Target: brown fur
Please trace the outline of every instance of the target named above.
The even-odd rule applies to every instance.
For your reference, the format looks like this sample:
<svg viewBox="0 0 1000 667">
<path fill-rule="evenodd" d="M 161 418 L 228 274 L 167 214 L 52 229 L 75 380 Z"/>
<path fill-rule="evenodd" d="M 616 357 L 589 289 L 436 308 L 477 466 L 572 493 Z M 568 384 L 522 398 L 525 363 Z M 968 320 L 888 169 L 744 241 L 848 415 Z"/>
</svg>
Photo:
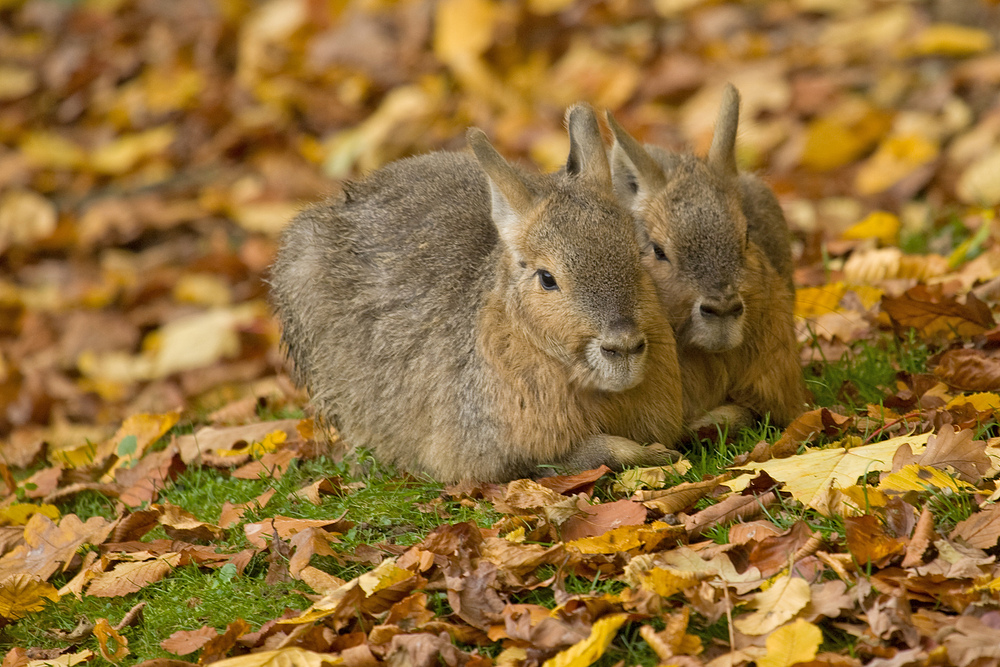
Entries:
<svg viewBox="0 0 1000 667">
<path fill-rule="evenodd" d="M 272 293 L 296 379 L 309 389 L 317 413 L 337 426 L 347 443 L 372 449 L 383 460 L 448 481 L 465 479 L 502 480 L 540 473 L 539 465 L 552 464 L 578 469 L 600 465 L 655 464 L 671 457 L 663 446 L 642 446 L 635 441 L 672 444 L 680 433 L 681 413 L 680 380 L 672 331 L 658 304 L 655 286 L 641 265 L 637 226 L 613 194 L 610 171 L 593 111 L 579 105 L 568 113 L 571 149 L 566 168 L 555 175 L 529 175 L 508 165 L 477 130 L 468 136 L 475 154 L 436 153 L 394 162 L 348 188 L 349 196 L 304 210 L 286 230 L 272 274 Z M 545 290 L 545 270 L 557 287 Z"/>
<path fill-rule="evenodd" d="M 654 279 L 662 303 L 676 332 L 683 387 L 685 424 L 692 429 L 724 421 L 735 427 L 748 425 L 753 415 L 770 415 L 771 423 L 783 426 L 804 410 L 805 395 L 793 326 L 794 291 L 791 278 L 792 266 L 787 224 L 771 191 L 755 177 L 737 172 L 734 152 L 739 100 L 735 87 L 727 87 L 709 156 L 704 160 L 638 144 L 608 115 L 616 139 L 612 162 L 616 190 L 648 232 L 648 247 L 643 260 Z"/>
</svg>

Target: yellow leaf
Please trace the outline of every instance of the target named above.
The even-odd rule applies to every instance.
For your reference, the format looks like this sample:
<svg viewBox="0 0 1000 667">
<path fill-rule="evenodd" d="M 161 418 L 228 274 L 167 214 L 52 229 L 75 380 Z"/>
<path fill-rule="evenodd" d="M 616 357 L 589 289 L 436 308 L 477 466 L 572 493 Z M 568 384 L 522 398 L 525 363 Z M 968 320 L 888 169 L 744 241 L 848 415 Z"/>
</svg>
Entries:
<svg viewBox="0 0 1000 667">
<path fill-rule="evenodd" d="M 77 653 L 71 654 L 63 654 L 57 658 L 49 659 L 40 659 L 29 662 L 25 667 L 73 667 L 90 661 L 94 655 L 92 651 L 87 648 Z"/>
<path fill-rule="evenodd" d="M 573 0 L 529 0 L 528 5 L 531 12 L 541 15 L 548 15 L 560 12 L 573 4 Z"/>
<path fill-rule="evenodd" d="M 795 311 L 795 316 L 799 318 L 806 318 L 838 311 L 840 301 L 847 291 L 846 285 L 840 281 L 819 287 L 800 288 L 796 290 Z"/>
<path fill-rule="evenodd" d="M 313 652 L 297 647 L 288 647 L 276 650 L 260 652 L 234 657 L 211 663 L 212 667 L 322 667 L 343 664 L 344 660 L 342 656 L 335 654 Z"/>
<path fill-rule="evenodd" d="M 976 487 L 966 482 L 955 478 L 943 471 L 936 468 L 914 464 L 910 464 L 882 479 L 878 487 L 880 490 L 902 492 L 912 491 L 921 492 L 932 488 L 949 490 L 955 492 L 961 492 L 976 493 Z"/>
<path fill-rule="evenodd" d="M 435 55 L 445 64 L 453 64 L 477 58 L 489 48 L 493 41 L 493 31 L 497 16 L 497 8 L 491 0 L 442 0 L 437 6 L 433 47 Z"/>
<path fill-rule="evenodd" d="M 287 440 L 287 433 L 281 430 L 275 430 L 265 436 L 262 440 L 252 443 L 249 448 L 237 449 L 219 449 L 216 454 L 223 456 L 243 456 L 249 453 L 254 458 L 259 458 L 265 454 L 271 452 L 276 451 L 279 445 Z"/>
<path fill-rule="evenodd" d="M 692 464 L 686 458 L 665 466 L 640 468 L 630 468 L 617 475 L 612 489 L 618 493 L 632 493 L 637 490 L 653 488 L 658 489 L 663 488 L 668 475 L 684 475 L 692 468 Z"/>
<path fill-rule="evenodd" d="M 77 169 L 86 162 L 86 152 L 75 143 L 53 132 L 38 131 L 26 133 L 20 144 L 21 151 L 30 163 L 38 167 L 56 169 Z"/>
<path fill-rule="evenodd" d="M 183 109 L 196 102 L 204 87 L 204 77 L 198 69 L 185 67 L 181 67 L 170 70 L 151 70 L 143 78 L 143 90 L 145 103 L 149 110 L 155 113 L 161 113 Z"/>
<path fill-rule="evenodd" d="M 13 244 L 25 245 L 50 236 L 56 229 L 58 217 L 55 206 L 46 198 L 31 190 L 11 188 L 0 197 L 0 253 Z"/>
<path fill-rule="evenodd" d="M 795 499 L 810 507 L 824 511 L 829 489 L 853 485 L 862 474 L 889 470 L 896 450 L 903 444 L 909 444 L 915 453 L 922 452 L 930 434 L 924 434 L 897 437 L 882 442 L 848 449 L 838 447 L 810 450 L 805 453 L 783 459 L 776 459 L 761 463 L 750 463 L 741 465 L 741 469 L 764 470 L 774 479 L 785 483 L 784 490 L 790 492 Z M 739 488 L 741 477 L 725 483 L 731 488 Z"/>
<path fill-rule="evenodd" d="M 45 605 L 45 600 L 58 601 L 60 597 L 56 588 L 45 581 L 39 576 L 30 574 L 15 574 L 6 577 L 0 583 L 0 617 L 15 620 L 22 618 L 31 613 L 41 610 Z"/>
<path fill-rule="evenodd" d="M 0 526 L 12 526 L 25 525 L 33 514 L 41 514 L 57 521 L 61 515 L 57 507 L 53 505 L 47 504 L 37 505 L 29 503 L 15 503 L 4 507 L 0 507 Z"/>
<path fill-rule="evenodd" d="M 143 160 L 163 153 L 174 140 L 175 130 L 167 125 L 123 136 L 100 147 L 92 153 L 89 164 L 93 170 L 103 174 L 120 175 L 129 172 Z"/>
<path fill-rule="evenodd" d="M 883 141 L 876 152 L 861 166 L 856 175 L 855 186 L 862 195 L 871 195 L 884 192 L 920 168 L 934 160 L 940 152 L 937 144 L 924 137 L 916 135 L 890 137 Z"/>
<path fill-rule="evenodd" d="M 606 532 L 602 535 L 578 539 L 566 543 L 566 547 L 573 549 L 585 554 L 610 554 L 627 552 L 658 540 L 658 538 L 677 529 L 668 524 L 658 521 L 648 525 L 622 526 Z"/>
<path fill-rule="evenodd" d="M 694 573 L 677 571 L 656 567 L 640 575 L 640 584 L 642 588 L 653 592 L 663 597 L 668 597 L 698 584 L 700 578 Z"/>
<path fill-rule="evenodd" d="M 785 623 L 806 606 L 810 599 L 810 590 L 808 582 L 801 578 L 784 575 L 775 580 L 769 588 L 754 596 L 751 603 L 755 611 L 734 620 L 734 626 L 745 634 L 757 636 L 769 633 Z"/>
<path fill-rule="evenodd" d="M 32 69 L 11 64 L 2 64 L 0 68 L 0 101 L 13 100 L 24 96 L 34 91 L 38 83 L 38 76 Z"/>
<path fill-rule="evenodd" d="M 790 667 L 797 663 L 812 661 L 815 657 L 819 646 L 822 641 L 822 633 L 817 626 L 802 619 L 797 620 L 776 630 L 766 638 L 766 655 L 761 659 L 757 660 L 757 667 Z"/>
<path fill-rule="evenodd" d="M 863 514 L 870 513 L 871 508 L 878 508 L 885 507 L 889 500 L 884 491 L 872 486 L 852 485 L 840 490 L 849 501 L 853 509 Z"/>
<path fill-rule="evenodd" d="M 368 597 L 377 592 L 413 576 L 413 572 L 397 567 L 394 559 L 390 558 L 383 561 L 373 570 L 358 577 L 357 582 Z"/>
<path fill-rule="evenodd" d="M 842 235 L 843 239 L 855 240 L 861 240 L 869 238 L 876 238 L 885 245 L 894 245 L 897 241 L 900 228 L 900 221 L 894 214 L 883 211 L 874 211 L 861 221 L 848 228 Z"/>
<path fill-rule="evenodd" d="M 956 193 L 960 201 L 969 204 L 977 204 L 987 206 L 994 206 L 1000 203 L 1000 147 L 996 147 L 966 167 L 956 183 Z"/>
<path fill-rule="evenodd" d="M 993 47 L 993 39 L 987 31 L 955 24 L 940 23 L 929 26 L 916 36 L 912 44 L 912 51 L 919 55 L 940 55 L 961 57 L 974 55 L 988 51 Z"/>
<path fill-rule="evenodd" d="M 188 273 L 181 276 L 174 286 L 173 297 L 178 302 L 214 307 L 228 306 L 232 300 L 229 283 L 217 275 L 206 273 Z"/>
<path fill-rule="evenodd" d="M 526 649 L 519 647 L 510 647 L 500 652 L 495 659 L 495 664 L 499 667 L 520 667 L 527 658 Z"/>
<path fill-rule="evenodd" d="M 594 623 L 591 630 L 590 636 L 558 654 L 544 663 L 543 667 L 587 667 L 597 661 L 605 652 L 619 629 L 627 618 L 629 614 L 620 613 L 603 617 Z"/>
<path fill-rule="evenodd" d="M 525 529 L 523 525 L 519 527 L 510 531 L 503 536 L 506 540 L 516 544 L 523 543 L 525 540 Z"/>
<path fill-rule="evenodd" d="M 127 648 L 128 640 L 112 627 L 106 618 L 99 618 L 95 624 L 94 629 L 94 633 L 98 640 L 101 654 L 104 659 L 113 663 L 117 663 L 131 652 Z"/>
<path fill-rule="evenodd" d="M 811 122 L 807 130 L 806 142 L 801 159 L 803 166 L 818 171 L 828 171 L 852 163 L 870 149 L 889 127 L 889 117 L 884 113 L 871 109 L 864 105 L 859 105 L 846 111 L 838 109 L 833 111 L 827 116 L 819 118 Z"/>
<path fill-rule="evenodd" d="M 961 395 L 957 396 L 947 403 L 946 407 L 949 408 L 959 405 L 966 404 L 971 404 L 977 411 L 982 412 L 990 410 L 1000 409 L 1000 396 L 994 393 L 975 393 L 968 395 Z"/>
<path fill-rule="evenodd" d="M 69 468 L 75 468 L 91 464 L 96 462 L 96 454 L 98 447 L 97 443 L 88 442 L 83 443 L 85 444 L 74 447 L 56 450 L 52 450 L 49 454 L 49 460 L 53 463 L 59 463 Z"/>
</svg>

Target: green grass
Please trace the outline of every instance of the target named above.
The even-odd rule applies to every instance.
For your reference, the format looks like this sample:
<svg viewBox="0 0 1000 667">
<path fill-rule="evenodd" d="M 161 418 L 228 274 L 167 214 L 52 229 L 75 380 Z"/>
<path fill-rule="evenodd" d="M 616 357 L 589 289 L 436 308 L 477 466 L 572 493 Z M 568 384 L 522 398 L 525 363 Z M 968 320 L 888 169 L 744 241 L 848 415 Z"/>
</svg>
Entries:
<svg viewBox="0 0 1000 667">
<path fill-rule="evenodd" d="M 925 373 L 928 359 L 932 352 L 926 345 L 917 340 L 912 330 L 905 334 L 906 338 L 902 341 L 889 334 L 884 334 L 873 340 L 864 340 L 853 344 L 841 359 L 829 359 L 821 356 L 822 360 L 811 364 L 805 368 L 805 384 L 813 395 L 816 406 L 831 407 L 841 405 L 851 410 L 863 409 L 868 404 L 881 404 L 887 394 L 895 393 L 896 372 Z M 814 338 L 811 344 L 815 350 L 821 350 L 818 340 Z"/>
<path fill-rule="evenodd" d="M 415 544 L 440 524 L 470 521 L 488 527 L 501 516 L 486 502 L 470 508 L 449 499 L 440 503 L 447 517 L 420 508 L 441 498 L 443 486 L 430 480 L 399 475 L 362 454 L 359 467 L 366 468 L 363 488 L 325 497 L 319 506 L 293 496 L 294 492 L 321 478 L 335 476 L 351 480 L 350 464 L 322 458 L 292 463 L 281 478 L 266 476 L 256 480 L 243 480 L 230 477 L 227 470 L 202 467 L 189 467 L 160 498 L 190 511 L 203 522 L 217 522 L 223 502 L 244 503 L 273 488 L 276 492 L 264 510 L 249 510 L 238 525 L 228 530 L 221 544 L 223 551 L 234 552 L 249 547 L 243 532 L 243 524 L 277 515 L 308 519 L 333 519 L 342 516 L 356 523 L 335 547 L 340 553 L 351 554 L 358 545 Z M 92 621 L 105 616 L 113 626 L 134 603 L 147 601 L 142 622 L 123 631 L 132 652 L 128 660 L 170 656 L 158 644 L 176 630 L 193 630 L 207 624 L 220 630 L 237 618 L 244 618 L 255 631 L 263 623 L 280 616 L 286 608 L 305 609 L 310 602 L 296 591 L 309 591 L 303 582 L 264 584 L 267 566 L 263 556 L 256 556 L 241 577 L 230 572 L 193 566 L 178 567 L 164 579 L 122 598 L 105 599 L 86 596 L 79 602 L 69 595 L 24 620 L 0 630 L 0 648 L 63 646 L 47 629 L 71 630 L 84 615 Z M 76 513 L 83 521 L 92 516 L 115 517 L 115 502 L 95 492 L 85 491 L 58 505 L 63 514 Z M 368 563 L 340 562 L 332 557 L 315 557 L 311 564 L 346 580 L 370 570 Z M 167 537 L 160 526 L 143 537 L 144 541 Z M 90 638 L 82 646 L 97 651 L 96 639 Z M 69 579 L 55 576 L 53 583 L 58 588 Z M 443 613 L 451 613 L 443 596 Z"/>
</svg>

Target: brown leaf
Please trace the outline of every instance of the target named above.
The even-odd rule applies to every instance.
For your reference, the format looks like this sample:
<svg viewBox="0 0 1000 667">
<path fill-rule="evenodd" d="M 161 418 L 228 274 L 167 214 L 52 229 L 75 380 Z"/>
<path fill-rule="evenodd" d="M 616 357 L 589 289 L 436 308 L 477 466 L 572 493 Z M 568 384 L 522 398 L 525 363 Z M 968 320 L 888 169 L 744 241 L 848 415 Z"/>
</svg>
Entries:
<svg viewBox="0 0 1000 667">
<path fill-rule="evenodd" d="M 923 563 L 925 554 L 932 544 L 935 538 L 934 523 L 934 517 L 929 507 L 925 506 L 922 511 L 910 540 L 907 545 L 905 556 L 901 564 L 903 568 L 915 567 Z"/>
<path fill-rule="evenodd" d="M 161 508 L 127 512 L 120 518 L 108 539 L 112 542 L 125 542 L 139 539 L 148 532 L 158 525 L 158 520 L 162 512 Z"/>
<path fill-rule="evenodd" d="M 792 527 L 780 534 L 765 537 L 752 547 L 748 559 L 749 564 L 758 568 L 761 572 L 762 577 L 768 578 L 789 567 L 791 557 L 803 546 L 807 543 L 812 536 L 812 530 L 804 521 L 797 521 Z"/>
<path fill-rule="evenodd" d="M 287 448 L 264 454 L 259 460 L 250 461 L 232 472 L 231 477 L 239 479 L 256 480 L 263 476 L 279 480 L 292 461 L 299 457 L 298 450 Z"/>
<path fill-rule="evenodd" d="M 288 562 L 289 575 L 297 579 L 302 569 L 308 565 L 313 554 L 325 556 L 336 556 L 336 552 L 330 547 L 331 541 L 338 542 L 335 537 L 318 527 L 308 527 L 292 536 L 289 544 L 294 550 L 294 554 Z"/>
<path fill-rule="evenodd" d="M 127 469 L 121 468 L 115 470 L 115 482 L 124 489 L 119 496 L 120 501 L 130 507 L 136 507 L 145 503 L 151 503 L 157 499 L 161 490 L 166 488 L 170 482 L 187 468 L 181 460 L 175 446 L 171 446 L 164 450 L 143 456 L 135 465 Z"/>
<path fill-rule="evenodd" d="M 340 485 L 340 477 L 336 478 L 322 478 L 307 486 L 295 492 L 294 496 L 303 498 L 316 505 L 322 504 L 323 496 L 332 495 L 336 495 L 342 492 Z"/>
<path fill-rule="evenodd" d="M 544 477 L 537 480 L 538 484 L 562 494 L 590 493 L 596 481 L 608 473 L 612 472 L 610 468 L 602 465 L 598 468 L 573 475 L 564 475 Z"/>
<path fill-rule="evenodd" d="M 965 303 L 959 303 L 955 297 L 948 297 L 937 291 L 932 291 L 925 285 L 919 284 L 904 293 L 901 297 L 884 296 L 881 305 L 882 310 L 887 313 L 894 322 L 903 327 L 916 328 L 923 338 L 928 339 L 943 335 L 947 337 L 969 338 L 982 333 L 992 328 L 995 322 L 988 306 L 971 294 L 967 294 Z"/>
<path fill-rule="evenodd" d="M 938 364 L 934 369 L 934 374 L 950 386 L 963 391 L 986 392 L 1000 389 L 1000 360 L 986 355 L 983 351 L 974 349 L 957 349 L 945 352 L 941 357 Z"/>
<path fill-rule="evenodd" d="M 221 528 L 226 529 L 233 527 L 239 522 L 246 510 L 250 508 L 263 509 L 275 493 L 276 489 L 272 487 L 253 500 L 241 504 L 233 505 L 228 501 L 224 502 L 220 512 L 220 517 L 217 523 Z"/>
<path fill-rule="evenodd" d="M 848 549 L 859 564 L 863 566 L 868 563 L 878 567 L 883 567 L 891 560 L 905 551 L 906 539 L 888 534 L 880 519 L 872 514 L 853 517 L 844 517 Z"/>
<path fill-rule="evenodd" d="M 996 546 L 1000 538 L 1000 504 L 991 504 L 981 509 L 968 518 L 958 523 L 949 535 L 950 539 L 960 539 L 972 547 L 983 549 L 990 549 Z"/>
<path fill-rule="evenodd" d="M 160 643 L 161 648 L 175 655 L 186 655 L 194 652 L 200 649 L 211 639 L 216 638 L 219 634 L 215 627 L 203 626 L 196 630 L 180 631 L 176 631 Z"/>
<path fill-rule="evenodd" d="M 392 606 L 384 622 L 388 624 L 396 625 L 405 630 L 413 630 L 435 619 L 435 615 L 433 611 L 427 609 L 427 595 L 422 592 L 415 592 Z"/>
<path fill-rule="evenodd" d="M 700 536 L 704 530 L 718 523 L 725 523 L 739 519 L 752 519 L 761 513 L 764 509 L 777 501 L 777 494 L 772 491 L 758 497 L 750 496 L 734 495 L 687 518 L 685 526 L 690 537 Z"/>
<path fill-rule="evenodd" d="M 112 570 L 98 574 L 91 582 L 87 590 L 87 595 L 98 597 L 117 597 L 133 593 L 150 584 L 160 580 L 180 563 L 180 554 L 174 553 L 147 560 L 119 563 Z"/>
<path fill-rule="evenodd" d="M 333 536 L 339 534 L 353 527 L 354 523 L 343 519 L 317 520 L 311 520 L 288 517 L 278 515 L 259 522 L 244 525 L 244 532 L 248 540 L 255 546 L 262 549 L 268 547 L 268 542 L 264 536 L 270 536 L 273 530 L 283 539 L 289 539 L 297 533 L 308 528 L 313 527 L 322 529 Z"/>
<path fill-rule="evenodd" d="M 966 429 L 957 432 L 953 426 L 946 425 L 941 427 L 938 433 L 929 437 L 926 448 L 920 456 L 914 456 L 908 444 L 903 444 L 893 457 L 892 472 L 897 472 L 907 465 L 915 464 L 953 471 L 963 480 L 976 485 L 982 480 L 982 475 L 990 469 L 992 463 L 986 453 L 986 442 L 981 440 L 973 440 L 973 431 Z"/>
<path fill-rule="evenodd" d="M 947 657 L 952 664 L 964 667 L 971 665 L 986 664 L 1000 659 L 1000 627 L 996 611 L 992 611 L 983 618 L 968 616 L 959 617 L 955 622 L 954 631 L 945 637 L 944 644 L 947 648 Z"/>
<path fill-rule="evenodd" d="M 668 489 L 646 490 L 641 490 L 632 495 L 632 499 L 641 503 L 646 507 L 665 514 L 673 514 L 692 508 L 695 503 L 715 490 L 727 477 L 719 475 L 707 480 L 696 482 L 685 482 Z"/>
<path fill-rule="evenodd" d="M 483 559 L 473 571 L 462 571 L 452 565 L 445 573 L 445 579 L 449 604 L 458 616 L 468 624 L 485 631 L 493 624 L 499 621 L 504 605 L 496 589 L 497 566 Z"/>
<path fill-rule="evenodd" d="M 13 574 L 28 572 L 47 579 L 59 568 L 60 564 L 66 565 L 71 561 L 79 547 L 86 543 L 101 544 L 114 526 L 101 517 L 93 517 L 84 523 L 75 515 L 65 515 L 57 525 L 43 515 L 35 513 L 29 520 L 24 529 L 25 544 L 20 545 L 0 559 L 0 578 Z"/>
<path fill-rule="evenodd" d="M 168 535 L 175 539 L 196 542 L 200 541 L 209 542 L 221 539 L 224 533 L 220 527 L 200 521 L 191 513 L 184 509 L 169 503 L 165 503 L 153 507 L 152 509 L 161 509 L 162 513 L 158 520 Z"/>
<path fill-rule="evenodd" d="M 238 638 L 250 631 L 250 625 L 245 621 L 241 619 L 236 619 L 228 624 L 224 633 L 210 639 L 204 644 L 202 653 L 199 657 L 199 664 L 204 665 L 209 664 L 225 656 L 235 645 Z"/>
<path fill-rule="evenodd" d="M 582 497 L 577 501 L 578 514 L 569 518 L 561 527 L 561 536 L 564 541 L 571 541 L 593 536 L 597 536 L 622 526 L 642 525 L 646 519 L 646 509 L 642 504 L 627 500 L 621 500 L 609 503 L 590 505 Z"/>
<path fill-rule="evenodd" d="M 822 408 L 803 413 L 790 424 L 771 448 L 774 458 L 782 458 L 792 455 L 800 444 L 807 443 L 816 433 L 822 433 L 830 437 L 838 436 L 849 428 L 853 422 L 852 418 L 834 413 L 826 408 Z"/>
</svg>

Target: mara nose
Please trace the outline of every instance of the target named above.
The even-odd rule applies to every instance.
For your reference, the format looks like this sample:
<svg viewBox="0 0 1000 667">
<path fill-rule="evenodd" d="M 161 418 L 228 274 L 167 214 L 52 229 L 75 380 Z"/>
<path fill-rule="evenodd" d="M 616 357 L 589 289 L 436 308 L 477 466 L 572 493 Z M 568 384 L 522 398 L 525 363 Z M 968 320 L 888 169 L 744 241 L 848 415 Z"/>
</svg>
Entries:
<svg viewBox="0 0 1000 667">
<path fill-rule="evenodd" d="M 645 350 L 646 342 L 646 337 L 631 320 L 620 320 L 611 327 L 607 336 L 605 336 L 601 344 L 601 353 L 610 360 L 617 359 L 623 359 L 631 355 L 641 354 Z"/>
<path fill-rule="evenodd" d="M 737 318 L 744 312 L 744 305 L 738 294 L 731 297 L 719 299 L 706 299 L 701 303 L 700 308 L 701 315 L 706 318 L 724 318 L 728 317 Z"/>
</svg>

